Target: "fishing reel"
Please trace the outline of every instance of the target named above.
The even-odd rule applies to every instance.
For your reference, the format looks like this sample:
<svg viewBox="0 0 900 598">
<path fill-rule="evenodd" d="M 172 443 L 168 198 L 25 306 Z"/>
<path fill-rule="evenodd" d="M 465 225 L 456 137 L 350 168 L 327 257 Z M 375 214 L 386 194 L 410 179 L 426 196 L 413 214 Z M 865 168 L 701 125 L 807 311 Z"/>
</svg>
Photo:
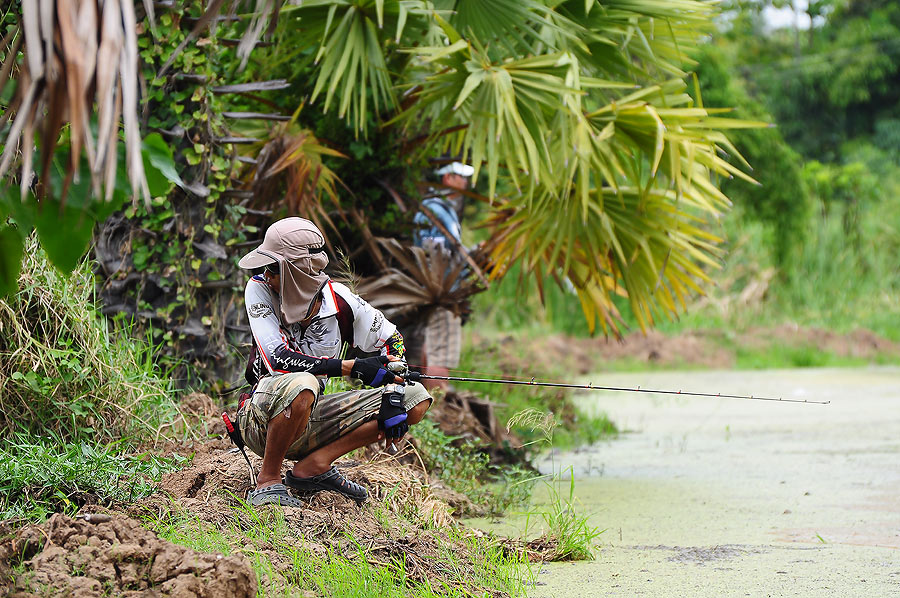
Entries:
<svg viewBox="0 0 900 598">
<path fill-rule="evenodd" d="M 405 383 L 416 382 L 420 382 L 422 379 L 422 374 L 416 371 L 410 370 L 406 361 L 402 360 L 400 361 L 392 361 L 387 364 L 386 367 L 389 371 L 404 379 Z"/>
<path fill-rule="evenodd" d="M 407 362 L 404 360 L 400 360 L 398 361 L 389 361 L 385 366 L 390 372 L 402 377 L 406 375 L 409 370 Z"/>
</svg>

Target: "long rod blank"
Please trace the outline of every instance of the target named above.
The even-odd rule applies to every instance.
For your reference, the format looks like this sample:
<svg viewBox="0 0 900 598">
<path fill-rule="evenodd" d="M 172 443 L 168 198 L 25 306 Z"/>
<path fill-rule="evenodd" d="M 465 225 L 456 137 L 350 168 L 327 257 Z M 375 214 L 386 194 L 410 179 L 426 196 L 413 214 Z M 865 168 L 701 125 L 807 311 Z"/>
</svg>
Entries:
<svg viewBox="0 0 900 598">
<path fill-rule="evenodd" d="M 469 378 L 460 377 L 427 375 L 414 372 L 408 377 L 412 380 L 425 379 L 468 382 L 494 383 L 529 386 L 538 386 L 592 390 L 630 392 L 705 397 L 733 399 L 754 400 L 790 403 L 798 403 L 828 405 L 831 401 L 822 401 L 778 398 L 747 395 L 735 395 L 719 393 L 708 393 L 683 391 L 623 387 L 599 386 L 591 384 L 583 385 L 547 382 L 538 382 L 533 378 L 529 381 L 497 379 Z"/>
</svg>

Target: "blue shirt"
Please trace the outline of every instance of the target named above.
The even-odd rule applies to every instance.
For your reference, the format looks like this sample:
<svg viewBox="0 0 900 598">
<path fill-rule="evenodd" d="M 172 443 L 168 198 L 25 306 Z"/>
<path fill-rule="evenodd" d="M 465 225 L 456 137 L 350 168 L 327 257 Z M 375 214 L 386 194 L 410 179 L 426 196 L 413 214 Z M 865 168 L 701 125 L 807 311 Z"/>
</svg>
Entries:
<svg viewBox="0 0 900 598">
<path fill-rule="evenodd" d="M 461 242 L 461 226 L 456 211 L 452 205 L 446 198 L 439 195 L 424 198 L 422 203 L 446 229 L 457 242 Z M 421 247 L 425 246 L 428 241 L 449 250 L 455 251 L 456 247 L 446 236 L 421 210 L 414 217 L 413 221 L 414 225 L 413 238 L 414 245 Z"/>
</svg>

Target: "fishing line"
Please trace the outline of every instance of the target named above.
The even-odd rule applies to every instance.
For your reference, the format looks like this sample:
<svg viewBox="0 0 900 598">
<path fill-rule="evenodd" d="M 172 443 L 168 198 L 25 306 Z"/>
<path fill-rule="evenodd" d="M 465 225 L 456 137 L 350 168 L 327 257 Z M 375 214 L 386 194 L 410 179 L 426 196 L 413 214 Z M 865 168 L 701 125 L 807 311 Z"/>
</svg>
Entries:
<svg viewBox="0 0 900 598">
<path fill-rule="evenodd" d="M 779 397 L 770 397 L 750 395 L 741 395 L 721 393 L 713 393 L 678 390 L 654 389 L 638 387 L 623 387 L 588 384 L 578 384 L 538 381 L 533 377 L 529 380 L 516 380 L 481 378 L 473 378 L 450 376 L 437 376 L 411 371 L 403 376 L 409 381 L 418 381 L 425 379 L 466 382 L 489 383 L 528 386 L 540 386 L 544 387 L 623 392 L 717 398 L 805 404 L 813 404 L 828 405 L 831 401 L 821 401 L 802 399 L 786 399 Z"/>
</svg>

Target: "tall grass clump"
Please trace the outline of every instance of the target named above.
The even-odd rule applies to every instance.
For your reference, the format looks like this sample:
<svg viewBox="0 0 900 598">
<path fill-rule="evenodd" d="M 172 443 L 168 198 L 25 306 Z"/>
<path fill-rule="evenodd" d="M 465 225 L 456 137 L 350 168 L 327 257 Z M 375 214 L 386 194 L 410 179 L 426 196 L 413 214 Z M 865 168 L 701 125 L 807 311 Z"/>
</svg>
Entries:
<svg viewBox="0 0 900 598">
<path fill-rule="evenodd" d="M 89 261 L 83 261 L 71 275 L 63 275 L 53 267 L 35 239 L 27 240 L 17 294 L 0 300 L 0 427 L 8 439 L 15 433 L 53 434 L 63 442 L 84 438 L 103 443 L 127 436 L 139 440 L 158 440 L 178 414 L 170 383 L 163 379 L 148 344 L 111 330 L 94 300 L 94 282 Z"/>
<path fill-rule="evenodd" d="M 476 507 L 477 512 L 486 511 L 497 516 L 529 500 L 535 481 L 534 471 L 518 465 L 495 466 L 490 463 L 490 457 L 478 444 L 468 440 L 460 443 L 458 438 L 444 434 L 434 422 L 426 419 L 416 425 L 412 432 L 416 442 L 418 453 L 428 471 L 435 475 L 448 487 L 467 496 Z M 462 512 L 457 515 L 470 515 L 471 513 Z"/>
<path fill-rule="evenodd" d="M 535 509 L 526 513 L 526 522 L 524 534 L 527 538 L 532 522 L 543 521 L 543 537 L 549 545 L 553 546 L 553 550 L 546 558 L 550 561 L 564 561 L 593 560 L 597 544 L 596 539 L 605 531 L 590 524 L 589 515 L 579 512 L 576 503 L 574 470 L 570 467 L 567 497 L 557 486 L 561 480 L 559 476 L 554 475 L 552 480 L 545 480 L 549 495 L 548 505 L 542 509 Z"/>
</svg>

